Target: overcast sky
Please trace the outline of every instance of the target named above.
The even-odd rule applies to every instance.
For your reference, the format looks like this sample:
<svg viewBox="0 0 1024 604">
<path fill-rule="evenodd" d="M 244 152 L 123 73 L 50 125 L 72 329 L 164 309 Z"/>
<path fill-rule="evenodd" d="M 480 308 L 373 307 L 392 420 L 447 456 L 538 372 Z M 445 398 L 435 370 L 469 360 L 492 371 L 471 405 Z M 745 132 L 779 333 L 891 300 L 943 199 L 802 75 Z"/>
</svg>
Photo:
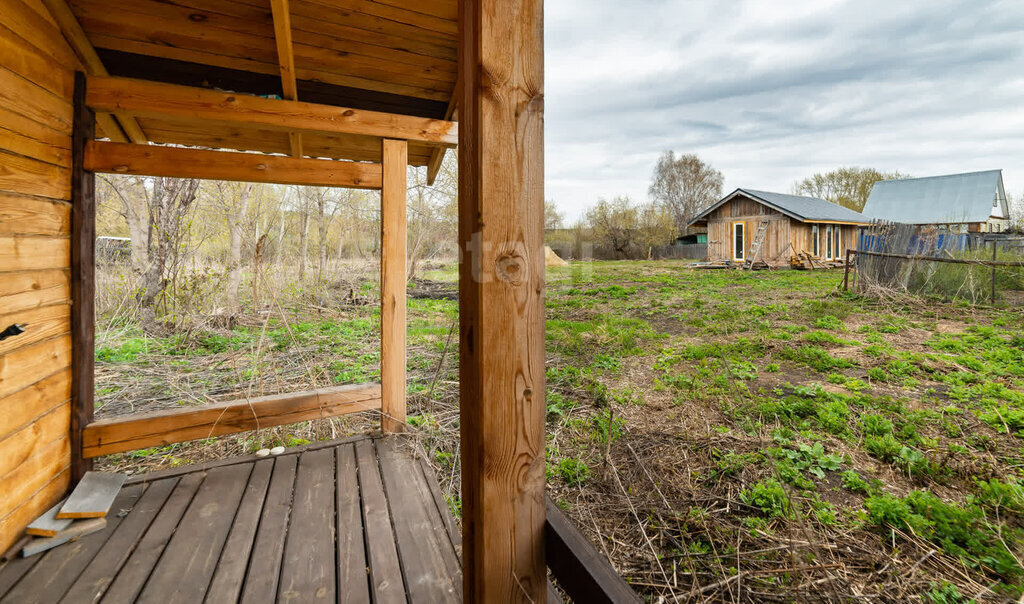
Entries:
<svg viewBox="0 0 1024 604">
<path fill-rule="evenodd" d="M 1008 193 L 1024 193 L 1024 1 L 778 0 L 549 0 L 545 3 L 546 37 L 546 195 L 571 219 L 602 196 L 626 195 L 644 201 L 656 157 L 665 149 L 697 154 L 724 174 L 726 192 L 740 186 L 788 193 L 794 181 L 813 173 L 851 164 L 900 171 L 916 176 L 1002 168 Z"/>
</svg>

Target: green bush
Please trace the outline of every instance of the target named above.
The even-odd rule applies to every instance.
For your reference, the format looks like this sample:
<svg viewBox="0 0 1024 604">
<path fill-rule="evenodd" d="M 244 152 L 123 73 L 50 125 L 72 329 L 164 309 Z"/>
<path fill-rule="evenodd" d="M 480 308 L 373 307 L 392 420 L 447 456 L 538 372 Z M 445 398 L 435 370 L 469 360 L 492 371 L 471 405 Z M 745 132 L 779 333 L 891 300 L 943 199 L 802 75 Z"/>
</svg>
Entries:
<svg viewBox="0 0 1024 604">
<path fill-rule="evenodd" d="M 742 491 L 739 496 L 742 502 L 757 508 L 764 514 L 770 517 L 787 518 L 791 517 L 791 509 L 788 495 L 781 483 L 772 478 L 761 481 Z"/>
<path fill-rule="evenodd" d="M 869 497 L 865 501 L 869 519 L 878 526 L 888 526 L 926 539 L 939 546 L 948 554 L 957 556 L 970 567 L 988 569 L 1004 579 L 1013 581 L 1021 576 L 1022 570 L 1015 557 L 1007 549 L 1003 542 L 1014 542 L 1021 538 L 1020 530 L 1004 526 L 992 526 L 979 507 L 971 505 L 962 507 L 944 502 L 936 495 L 927 491 L 913 491 L 902 499 L 886 494 Z"/>
<path fill-rule="evenodd" d="M 869 483 L 865 480 L 854 470 L 845 470 L 840 475 L 843 487 L 853 492 L 868 493 L 870 489 Z"/>
<path fill-rule="evenodd" d="M 809 345 L 802 345 L 796 348 L 784 348 L 781 352 L 781 356 L 795 362 L 802 364 L 822 373 L 827 373 L 835 369 L 849 368 L 855 366 L 851 362 L 840 358 L 834 357 L 824 349 L 817 346 Z"/>
<path fill-rule="evenodd" d="M 839 331 L 844 330 L 844 325 L 842 321 L 833 315 L 824 315 L 817 318 L 815 322 L 816 327 L 822 329 Z"/>
<path fill-rule="evenodd" d="M 590 471 L 587 465 L 581 461 L 573 458 L 568 458 L 560 460 L 556 467 L 558 473 L 568 486 L 582 486 L 589 479 Z"/>
<path fill-rule="evenodd" d="M 883 416 L 876 414 L 868 414 L 861 417 L 861 425 L 865 434 L 875 436 L 883 436 L 892 432 L 893 428 L 893 423 Z"/>
<path fill-rule="evenodd" d="M 864 443 L 865 449 L 872 455 L 883 461 L 888 462 L 895 461 L 899 456 L 903 445 L 891 434 L 886 434 L 882 436 L 866 436 Z"/>
</svg>

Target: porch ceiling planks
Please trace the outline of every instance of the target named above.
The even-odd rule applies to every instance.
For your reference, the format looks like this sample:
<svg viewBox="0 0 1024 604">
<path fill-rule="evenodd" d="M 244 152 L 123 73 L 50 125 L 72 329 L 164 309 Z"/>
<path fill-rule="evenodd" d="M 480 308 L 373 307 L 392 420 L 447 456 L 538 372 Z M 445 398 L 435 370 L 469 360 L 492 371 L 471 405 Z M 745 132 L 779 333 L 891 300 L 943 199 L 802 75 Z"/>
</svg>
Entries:
<svg viewBox="0 0 1024 604">
<path fill-rule="evenodd" d="M 424 9 L 360 0 L 291 0 L 295 76 L 301 79 L 316 80 L 331 84 L 448 102 L 456 74 L 455 56 L 457 21 L 450 17 L 456 2 L 438 2 Z M 266 74 L 279 74 L 272 13 L 266 0 L 178 0 L 172 3 L 153 0 L 72 0 L 72 7 L 93 44 L 98 48 L 187 61 Z"/>
<path fill-rule="evenodd" d="M 0 601 L 230 601 L 303 602 L 318 599 L 369 603 L 373 588 L 379 602 L 460 601 L 459 568 L 454 536 L 445 529 L 449 513 L 446 505 L 430 496 L 432 478 L 425 474 L 415 452 L 400 437 L 364 438 L 311 445 L 271 458 L 240 458 L 135 477 L 123 489 L 114 507 L 127 513 L 110 515 L 107 529 L 32 558 L 15 560 L 0 568 Z M 375 587 L 371 577 L 388 578 L 389 584 Z"/>
</svg>

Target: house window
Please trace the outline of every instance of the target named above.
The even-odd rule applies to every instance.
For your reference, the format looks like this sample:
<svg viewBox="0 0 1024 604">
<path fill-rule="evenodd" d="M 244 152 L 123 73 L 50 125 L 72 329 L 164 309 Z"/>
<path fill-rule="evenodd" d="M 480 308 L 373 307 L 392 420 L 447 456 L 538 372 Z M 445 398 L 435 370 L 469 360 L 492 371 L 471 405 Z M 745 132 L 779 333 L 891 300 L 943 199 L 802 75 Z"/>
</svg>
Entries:
<svg viewBox="0 0 1024 604">
<path fill-rule="evenodd" d="M 841 227 L 837 225 L 834 229 L 833 241 L 834 249 L 833 257 L 837 260 L 841 259 Z"/>
<path fill-rule="evenodd" d="M 825 226 L 825 253 L 827 261 L 833 259 L 833 228 L 830 226 Z"/>
<path fill-rule="evenodd" d="M 818 257 L 820 253 L 820 240 L 819 225 L 812 225 L 811 233 L 812 245 L 812 256 Z"/>
<path fill-rule="evenodd" d="M 745 251 L 745 223 L 741 222 L 733 223 L 734 254 L 733 259 L 737 261 L 743 261 L 745 257 L 744 253 Z"/>
</svg>

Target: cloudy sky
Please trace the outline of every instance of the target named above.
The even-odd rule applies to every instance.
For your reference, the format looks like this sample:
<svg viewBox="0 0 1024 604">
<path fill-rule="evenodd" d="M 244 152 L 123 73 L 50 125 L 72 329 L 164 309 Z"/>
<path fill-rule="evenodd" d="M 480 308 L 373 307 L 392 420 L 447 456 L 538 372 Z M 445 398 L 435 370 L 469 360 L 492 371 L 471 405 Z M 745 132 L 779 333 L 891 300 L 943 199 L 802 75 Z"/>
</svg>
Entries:
<svg viewBox="0 0 1024 604">
<path fill-rule="evenodd" d="M 571 219 L 598 198 L 624 194 L 644 201 L 656 157 L 665 149 L 697 154 L 724 173 L 726 192 L 740 186 L 786 192 L 801 177 L 847 164 L 922 175 L 1002 168 L 1008 193 L 1024 193 L 1024 1 L 879 0 L 547 0 L 546 5 L 546 195 Z"/>
</svg>

